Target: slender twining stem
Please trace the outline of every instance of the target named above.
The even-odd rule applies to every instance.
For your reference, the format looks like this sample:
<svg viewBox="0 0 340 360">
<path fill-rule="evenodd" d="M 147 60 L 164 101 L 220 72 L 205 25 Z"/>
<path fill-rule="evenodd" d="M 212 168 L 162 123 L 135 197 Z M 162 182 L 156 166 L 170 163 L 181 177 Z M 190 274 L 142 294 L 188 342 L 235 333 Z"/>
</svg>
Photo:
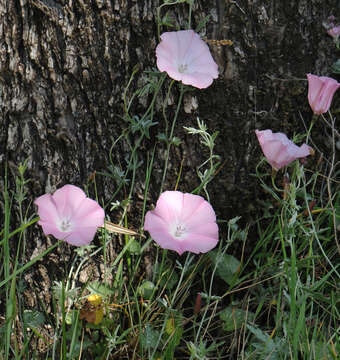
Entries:
<svg viewBox="0 0 340 360">
<path fill-rule="evenodd" d="M 171 314 L 170 309 L 173 309 L 177 294 L 179 290 L 182 285 L 183 278 L 194 257 L 190 252 L 188 252 L 184 265 L 183 265 L 179 281 L 178 280 L 177 286 L 170 302 L 170 308 L 163 322 L 163 325 L 159 333 L 159 336 L 156 345 L 154 346 L 154 350 L 151 357 L 148 357 L 152 359 L 153 359 L 156 351 L 157 350 L 163 334 L 165 330 L 166 325 Z"/>
<path fill-rule="evenodd" d="M 335 156 L 335 122 L 330 112 L 329 113 L 331 119 L 332 139 L 332 157 L 330 165 L 331 166 L 327 177 L 327 186 L 329 201 L 330 206 L 332 210 L 334 239 L 336 243 L 339 254 L 340 254 L 340 247 L 337 235 L 337 234 L 336 211 L 335 211 L 332 199 L 331 184 L 331 177 L 334 170 Z"/>
<path fill-rule="evenodd" d="M 166 97 L 163 103 L 163 109 L 162 107 L 163 117 L 165 121 L 165 134 L 167 138 L 168 136 L 168 119 L 166 113 L 166 109 L 168 102 L 168 98 L 169 100 L 171 90 L 173 85 L 175 82 L 175 80 L 172 80 L 170 84 L 167 92 Z"/>
<path fill-rule="evenodd" d="M 133 80 L 135 75 L 138 71 L 138 67 L 134 67 L 133 71 L 131 75 L 127 85 L 124 90 L 123 98 L 124 104 L 124 110 L 125 114 L 128 114 L 131 102 L 131 100 L 128 105 L 127 100 L 127 92 Z"/>
<path fill-rule="evenodd" d="M 334 130 L 334 135 L 335 135 L 339 138 L 340 138 L 340 134 L 338 130 L 336 128 L 335 130 L 334 124 L 335 126 L 333 119 L 333 118 L 330 112 L 328 112 L 331 118 L 332 122 L 331 124 L 322 113 L 321 118 L 322 116 L 322 118 L 325 122 L 332 130 L 333 132 Z"/>
<path fill-rule="evenodd" d="M 172 308 L 174 304 L 175 303 L 177 294 L 182 284 L 183 278 L 186 271 L 193 259 L 193 257 L 189 251 L 182 269 L 179 281 L 178 280 L 177 286 L 171 300 L 171 304 Z"/>
<path fill-rule="evenodd" d="M 192 9 L 192 3 L 194 2 L 190 1 L 189 4 L 189 8 L 188 23 L 188 29 L 191 29 L 191 25 Z"/>
<path fill-rule="evenodd" d="M 332 269 L 335 274 L 340 278 L 340 275 L 328 257 L 325 252 L 318 236 L 317 231 L 315 227 L 312 215 L 311 210 L 308 203 L 308 199 L 306 187 L 306 180 L 303 173 L 303 186 L 302 188 L 304 193 L 304 197 L 306 204 L 306 209 L 308 212 L 308 214 L 310 221 L 314 237 L 324 257 Z"/>
<path fill-rule="evenodd" d="M 277 170 L 276 170 L 272 168 L 272 173 L 271 177 L 272 183 L 273 188 L 278 192 L 282 192 L 282 190 L 277 187 L 275 183 L 276 173 L 277 175 Z"/>
<path fill-rule="evenodd" d="M 141 119 L 141 121 L 145 120 L 147 116 L 149 116 L 150 111 L 151 113 L 150 118 L 152 121 L 153 117 L 153 111 L 155 102 L 159 92 L 161 90 L 162 86 L 163 83 L 167 75 L 166 72 L 162 72 L 156 87 L 155 88 L 153 97 L 147 110 L 144 114 Z"/>
<path fill-rule="evenodd" d="M 30 267 L 35 263 L 41 259 L 63 242 L 60 239 L 59 241 L 40 254 L 35 257 L 30 261 L 15 271 L 1 282 L 0 284 L 0 288 L 4 285 L 9 281 L 21 273 L 26 270 Z"/>
<path fill-rule="evenodd" d="M 4 261 L 3 266 L 5 279 L 9 279 L 10 267 L 9 237 L 10 217 L 10 213 L 11 209 L 10 204 L 8 191 L 7 172 L 7 165 L 5 168 L 5 184 L 4 193 L 5 211 L 4 232 L 3 249 L 4 257 Z M 13 313 L 11 313 L 11 309 L 10 304 L 11 300 L 10 293 L 10 286 L 6 283 L 6 319 L 7 325 L 6 323 L 5 340 L 5 358 L 7 359 L 9 358 L 11 330 L 12 327 Z"/>
<path fill-rule="evenodd" d="M 162 181 L 160 187 L 160 194 L 162 193 L 162 189 L 165 182 L 165 178 L 166 178 L 168 164 L 170 151 L 171 145 L 173 142 L 173 137 L 174 131 L 180 108 L 182 103 L 184 92 L 185 92 L 183 84 L 181 82 L 180 90 L 180 94 L 175 114 L 173 120 L 167 144 L 167 147 L 165 160 L 165 164 L 163 172 Z"/>
<path fill-rule="evenodd" d="M 310 135 L 312 129 L 314 125 L 316 120 L 318 119 L 318 115 L 313 114 L 311 122 L 309 128 L 307 132 L 306 139 L 306 144 L 308 144 L 308 142 Z"/>
</svg>

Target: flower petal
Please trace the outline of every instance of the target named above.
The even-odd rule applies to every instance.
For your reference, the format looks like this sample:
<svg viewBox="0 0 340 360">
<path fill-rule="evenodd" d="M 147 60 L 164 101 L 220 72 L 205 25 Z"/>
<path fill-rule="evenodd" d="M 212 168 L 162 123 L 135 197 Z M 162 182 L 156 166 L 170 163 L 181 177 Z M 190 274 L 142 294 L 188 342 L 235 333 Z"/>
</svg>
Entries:
<svg viewBox="0 0 340 360">
<path fill-rule="evenodd" d="M 216 216 L 214 211 L 212 207 L 204 198 L 200 196 L 186 193 L 188 194 L 184 194 L 184 201 L 181 216 L 181 218 L 186 225 L 191 229 L 195 229 L 203 224 L 214 223 L 216 222 Z"/>
<path fill-rule="evenodd" d="M 180 243 L 180 246 L 182 250 L 182 252 L 189 251 L 196 254 L 201 253 L 205 253 L 209 251 L 215 247 L 217 245 L 218 241 L 218 236 L 216 237 L 205 236 L 204 234 L 199 234 L 193 233 L 188 236 L 185 240 Z"/>
<path fill-rule="evenodd" d="M 93 238 L 98 227 L 103 225 L 104 221 L 104 210 L 100 207 L 98 203 L 91 199 L 87 198 L 85 193 L 78 187 L 71 185 L 66 185 L 59 189 L 52 195 L 46 194 L 36 199 L 34 203 L 38 206 L 38 213 L 40 217 L 39 223 L 42 227 L 45 235 L 53 235 L 56 239 L 63 240 L 73 245 L 81 246 L 89 244 Z"/>
<path fill-rule="evenodd" d="M 278 170 L 283 167 L 287 165 L 296 159 L 304 157 L 310 155 L 310 147 L 305 144 L 299 147 L 290 140 L 289 140 L 285 134 L 281 133 L 274 133 L 270 130 L 262 130 L 264 131 L 255 130 L 257 137 L 263 152 L 267 160 L 274 169 Z"/>
<path fill-rule="evenodd" d="M 175 32 L 166 32 L 161 35 L 161 41 L 156 48 L 157 66 L 160 71 L 166 71 L 170 77 L 185 84 L 194 86 L 198 88 L 205 88 L 211 85 L 213 79 L 218 78 L 218 67 L 213 59 L 206 43 L 192 30 L 184 30 Z"/>
<path fill-rule="evenodd" d="M 340 85 L 336 80 L 328 77 L 321 77 L 311 74 L 307 74 L 308 84 L 308 100 L 311 107 L 314 113 L 319 115 L 328 111 L 330 107 L 334 94 Z"/>
<path fill-rule="evenodd" d="M 86 195 L 84 191 L 77 187 L 73 185 L 66 185 L 61 188 L 55 191 L 53 195 L 54 200 L 57 205 L 57 209 L 60 216 L 71 218 L 80 206 L 83 200 L 86 199 Z"/>
<path fill-rule="evenodd" d="M 39 213 L 40 219 L 38 223 L 40 224 L 43 222 L 47 222 L 49 221 L 54 222 L 58 221 L 59 217 L 58 211 L 56 205 L 53 198 L 51 194 L 44 194 L 36 199 L 33 203 L 39 207 Z"/>
<path fill-rule="evenodd" d="M 216 223 L 216 216 L 210 204 L 200 196 L 191 194 L 184 194 L 178 191 L 167 191 L 162 193 L 156 204 L 156 208 L 152 211 L 148 211 L 145 217 L 144 229 L 148 231 L 157 244 L 159 244 L 162 248 L 177 251 L 180 255 L 186 251 L 191 251 L 195 253 L 205 252 L 215 247 L 218 241 L 218 227 Z M 178 236 L 175 232 L 179 232 Z"/>
<path fill-rule="evenodd" d="M 105 214 L 103 209 L 99 206 L 97 202 L 91 199 L 85 198 L 81 203 L 77 211 L 72 218 L 72 221 L 78 226 L 83 226 L 81 225 L 100 227 L 98 226 L 103 226 Z"/>
<path fill-rule="evenodd" d="M 87 227 L 83 226 L 85 227 L 79 227 L 74 231 L 71 232 L 65 239 L 65 241 L 72 245 L 79 246 L 89 245 L 90 243 L 93 239 L 96 233 L 97 229 L 97 227 Z"/>
<path fill-rule="evenodd" d="M 183 193 L 176 191 L 166 191 L 162 193 L 157 202 L 156 207 L 153 211 L 157 215 L 162 218 L 165 222 L 170 223 L 176 221 L 180 216 L 182 211 L 183 203 Z"/>
</svg>

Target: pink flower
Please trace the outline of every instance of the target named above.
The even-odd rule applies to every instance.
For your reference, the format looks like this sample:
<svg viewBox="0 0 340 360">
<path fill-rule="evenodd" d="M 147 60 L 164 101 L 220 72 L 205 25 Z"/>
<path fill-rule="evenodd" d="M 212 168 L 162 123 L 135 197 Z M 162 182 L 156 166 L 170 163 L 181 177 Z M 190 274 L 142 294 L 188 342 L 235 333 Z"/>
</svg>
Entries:
<svg viewBox="0 0 340 360">
<path fill-rule="evenodd" d="M 205 88 L 211 85 L 213 80 L 218 77 L 218 67 L 213 59 L 206 43 L 201 39 L 199 35 L 192 30 L 183 30 L 175 32 L 166 32 L 161 35 L 161 43 L 156 47 L 157 67 L 161 72 L 166 71 L 171 78 L 180 81 L 187 85 L 191 85 L 198 88 Z"/>
<path fill-rule="evenodd" d="M 331 104 L 334 93 L 339 88 L 340 84 L 335 80 L 331 78 L 327 77 L 321 77 L 311 74 L 307 74 L 308 82 L 308 97 L 309 103 L 314 113 L 319 115 L 328 111 Z"/>
<path fill-rule="evenodd" d="M 277 170 L 287 165 L 296 159 L 305 157 L 311 154 L 311 149 L 308 145 L 304 144 L 299 147 L 289 140 L 285 134 L 281 133 L 274 133 L 270 130 L 262 130 L 264 131 L 255 130 L 257 137 L 263 152 L 267 160 L 274 169 Z"/>
<path fill-rule="evenodd" d="M 218 241 L 218 228 L 215 213 L 210 204 L 200 196 L 187 193 L 182 193 L 178 191 L 167 191 L 162 193 L 157 202 L 156 207 L 153 211 L 148 211 L 145 217 L 144 229 L 148 231 L 153 239 L 163 248 L 177 251 L 180 255 L 187 250 L 194 253 L 205 253 L 215 247 Z"/>
<path fill-rule="evenodd" d="M 339 38 L 340 34 L 340 24 L 339 26 L 335 26 L 330 28 L 327 32 L 330 36 L 332 36 L 336 41 Z"/>
<path fill-rule="evenodd" d="M 42 226 L 44 234 L 48 235 L 52 234 L 56 239 L 63 240 L 72 245 L 80 246 L 89 244 L 93 238 L 99 226 L 103 226 L 104 222 L 104 210 L 99 206 L 97 202 L 91 199 L 87 198 L 85 193 L 79 188 L 73 185 L 66 185 L 56 191 L 53 195 L 46 194 L 39 197 L 33 202 L 38 206 L 38 212 L 40 219 L 38 223 Z"/>
</svg>

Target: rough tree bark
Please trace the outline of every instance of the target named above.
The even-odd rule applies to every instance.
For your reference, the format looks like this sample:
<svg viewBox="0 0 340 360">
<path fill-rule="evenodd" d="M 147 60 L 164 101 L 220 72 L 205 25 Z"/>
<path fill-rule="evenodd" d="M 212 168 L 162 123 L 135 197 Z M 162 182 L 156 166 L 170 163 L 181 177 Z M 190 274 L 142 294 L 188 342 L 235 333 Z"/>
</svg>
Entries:
<svg viewBox="0 0 340 360">
<path fill-rule="evenodd" d="M 93 171 L 106 170 L 109 164 L 108 156 L 112 143 L 121 133 L 126 125 L 122 120 L 122 94 L 134 66 L 138 64 L 141 70 L 132 86 L 133 91 L 143 82 L 141 71 L 155 66 L 155 49 L 157 42 L 155 11 L 160 2 L 156 0 L 0 0 L 0 145 L 1 187 L 3 187 L 5 163 L 9 165 L 10 187 L 14 190 L 15 167 L 28 158 L 28 176 L 31 180 L 29 194 L 30 199 L 68 183 L 84 186 Z M 283 131 L 290 135 L 305 129 L 300 117 L 309 121 L 311 114 L 307 101 L 305 74 L 310 72 L 329 76 L 329 67 L 336 58 L 331 38 L 326 35 L 321 22 L 330 15 L 339 16 L 338 0 L 196 0 L 193 11 L 193 28 L 209 14 L 210 19 L 200 33 L 209 39 L 231 39 L 234 46 L 226 47 L 210 46 L 219 67 L 221 77 L 207 90 L 193 92 L 190 96 L 197 100 L 197 108 L 181 112 L 176 133 L 183 141 L 179 147 L 172 150 L 167 186 L 173 189 L 175 181 L 170 174 L 175 174 L 184 158 L 181 190 L 190 191 L 199 184 L 194 170 L 205 158 L 197 139 L 185 133 L 180 125 L 195 126 L 197 116 L 206 122 L 210 131 L 220 131 L 216 152 L 225 164 L 210 187 L 212 203 L 220 217 L 226 219 L 237 215 L 252 216 L 258 199 L 256 180 L 250 176 L 261 154 L 254 135 L 255 128 Z M 151 182 L 150 204 L 156 200 L 159 189 L 164 147 L 158 146 L 155 168 Z M 47 289 L 56 276 L 52 264 L 58 264 L 58 257 L 50 255 L 49 262 L 38 265 L 38 276 L 46 277 Z M 26 250 L 28 259 L 42 249 L 48 246 L 48 240 L 42 238 L 36 229 L 35 237 L 29 240 Z M 136 187 L 131 209 L 140 206 L 145 178 L 145 168 L 137 174 Z M 97 177 L 98 191 L 107 201 L 115 189 L 115 184 L 104 177 Z M 182 5 L 170 9 L 170 16 L 178 26 L 184 28 L 188 6 Z M 117 164 L 123 164 L 126 145 L 119 143 L 115 149 L 113 157 Z M 145 108 L 145 101 L 141 100 L 133 106 L 137 114 Z M 327 137 L 320 139 L 320 148 L 327 150 Z M 142 145 L 146 153 L 153 145 L 151 141 Z M 138 217 L 133 224 L 137 228 L 140 224 Z M 153 128 L 152 137 L 159 131 Z M 174 110 L 174 105 L 170 105 L 169 111 Z M 116 197 L 123 199 L 123 193 Z M 50 299 L 44 299 L 48 305 Z"/>
</svg>

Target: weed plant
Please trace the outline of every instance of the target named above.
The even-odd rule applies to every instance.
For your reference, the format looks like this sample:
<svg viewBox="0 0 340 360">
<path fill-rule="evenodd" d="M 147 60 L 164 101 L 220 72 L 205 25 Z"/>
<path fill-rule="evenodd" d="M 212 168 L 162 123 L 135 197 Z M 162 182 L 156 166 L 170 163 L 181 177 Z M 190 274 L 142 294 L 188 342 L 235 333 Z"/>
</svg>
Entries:
<svg viewBox="0 0 340 360">
<path fill-rule="evenodd" d="M 135 68 L 124 92 L 124 108 L 120 118 L 126 126 L 120 137 L 114 140 L 109 154 L 110 162 L 106 172 L 97 172 L 96 176 L 105 176 L 115 183 L 116 191 L 105 203 L 101 194 L 95 194 L 108 216 L 119 209 L 121 216 L 119 225 L 129 227 L 131 222 L 140 224 L 139 235 L 120 235 L 123 244 L 120 252 L 112 259 L 112 240 L 118 237 L 103 228 L 97 233 L 101 245 L 72 248 L 75 254 L 62 281 L 54 283 L 51 292 L 53 308 L 49 312 L 42 303 L 36 310 L 23 302 L 25 286 L 24 274 L 59 246 L 67 246 L 61 241 L 56 241 L 45 251 L 40 252 L 27 262 L 25 250 L 30 228 L 39 220 L 26 194 L 31 180 L 26 178 L 27 162 L 18 166 L 14 193 L 10 192 L 7 173 L 2 174 L 2 210 L 0 283 L 2 313 L 1 318 L 0 355 L 1 359 L 188 359 L 283 359 L 340 359 L 340 342 L 339 285 L 340 281 L 339 244 L 340 205 L 338 165 L 335 161 L 336 127 L 331 114 L 323 115 L 326 124 L 332 131 L 333 148 L 329 159 L 325 159 L 327 172 L 322 172 L 318 165 L 311 171 L 297 160 L 274 176 L 264 158 L 254 169 L 254 175 L 266 194 L 256 220 L 248 224 L 241 223 L 240 218 L 224 219 L 222 214 L 218 222 L 222 230 L 218 247 L 205 254 L 197 255 L 189 253 L 179 256 L 155 246 L 151 238 L 142 235 L 144 216 L 150 205 L 150 184 L 153 178 L 156 151 L 161 147 L 165 154 L 158 193 L 165 191 L 172 147 L 180 146 L 182 140 L 175 136 L 177 121 L 185 93 L 193 90 L 155 70 L 144 72 L 145 85 L 133 93 L 131 87 L 139 70 Z M 220 165 L 220 157 L 215 152 L 216 131 L 212 132 L 202 119 L 197 119 L 197 127 L 184 127 L 188 134 L 199 137 L 201 146 L 207 150 L 207 159 L 196 169 L 199 185 L 191 191 L 207 199 Z M 129 218 L 129 205 L 136 196 L 136 172 L 145 173 L 144 196 L 138 219 Z M 81 287 L 79 280 L 80 272 L 92 257 L 102 260 L 101 274 L 96 281 L 89 280 Z M 165 1 L 157 10 L 158 34 L 170 23 L 163 9 L 185 2 L 189 8 L 188 29 L 192 10 L 192 0 Z M 113 156 L 115 148 L 120 142 L 129 149 L 124 164 L 117 165 Z M 144 115 L 135 114 L 133 103 L 139 96 L 150 100 Z M 96 306 L 87 301 L 89 293 L 99 296 L 102 302 Z M 86 190 L 96 193 L 95 175 L 89 182 Z M 168 108 L 170 95 L 178 101 L 174 112 Z M 181 188 L 182 175 L 180 168 L 173 189 Z M 152 149 L 146 153 L 140 149 L 146 141 L 153 144 Z M 231 244 L 240 249 L 237 258 L 230 253 Z M 152 254 L 149 269 L 145 268 L 145 256 Z M 313 140 L 312 128 L 306 131 L 307 142 Z M 164 122 L 164 132 L 156 133 L 160 121 Z M 252 250 L 245 255 L 246 247 Z"/>
</svg>

